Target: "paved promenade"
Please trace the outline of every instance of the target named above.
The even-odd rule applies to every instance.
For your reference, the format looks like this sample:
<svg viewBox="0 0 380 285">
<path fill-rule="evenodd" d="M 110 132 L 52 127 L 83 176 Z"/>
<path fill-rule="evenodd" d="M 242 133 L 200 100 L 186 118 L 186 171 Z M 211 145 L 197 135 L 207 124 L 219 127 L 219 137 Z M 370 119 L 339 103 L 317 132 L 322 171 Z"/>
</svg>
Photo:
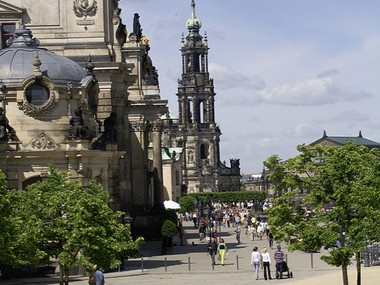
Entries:
<svg viewBox="0 0 380 285">
<path fill-rule="evenodd" d="M 206 252 L 206 245 L 199 242 L 198 231 L 192 227 L 192 223 L 185 221 L 185 246 L 176 245 L 165 255 L 161 254 L 160 242 L 149 242 L 144 245 L 140 253 L 143 257 L 130 260 L 126 263 L 126 270 L 121 272 L 105 273 L 106 285 L 137 284 L 144 285 L 153 284 L 158 285 L 162 284 L 169 285 L 188 285 L 199 284 L 210 281 L 216 284 L 260 284 L 275 283 L 301 285 L 313 285 L 342 284 L 341 268 L 330 267 L 319 259 L 323 253 L 310 254 L 298 251 L 289 253 L 286 246 L 282 245 L 284 253 L 285 252 L 290 270 L 293 274 L 294 278 L 266 281 L 263 277 L 263 270 L 260 271 L 260 280 L 254 280 L 253 269 L 250 265 L 250 255 L 255 245 L 260 249 L 267 247 L 272 259 L 271 272 L 274 279 L 275 273 L 273 258 L 274 249 L 270 250 L 267 239 L 251 241 L 243 228 L 241 236 L 242 243 L 238 245 L 235 239 L 234 228 L 221 227 L 221 235 L 226 241 L 229 251 L 224 267 L 217 263 L 213 268 L 211 264 L 211 259 Z M 379 285 L 380 267 L 362 267 L 362 285 Z M 28 284 L 58 284 L 57 279 L 49 277 L 24 280 L 13 280 L 0 283 L 5 285 Z M 88 284 L 88 279 L 81 276 L 72 276 L 70 284 L 83 285 Z M 350 284 L 356 284 L 356 272 L 354 264 L 349 270 L 349 278 Z M 179 240 L 174 239 L 175 244 L 179 244 Z"/>
</svg>

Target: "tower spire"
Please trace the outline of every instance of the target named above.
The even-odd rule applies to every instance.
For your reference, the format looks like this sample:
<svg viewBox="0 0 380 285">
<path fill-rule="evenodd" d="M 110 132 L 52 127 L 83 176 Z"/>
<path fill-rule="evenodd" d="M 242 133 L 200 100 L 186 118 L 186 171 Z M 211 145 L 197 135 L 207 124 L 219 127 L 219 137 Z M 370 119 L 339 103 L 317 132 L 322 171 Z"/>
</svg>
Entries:
<svg viewBox="0 0 380 285">
<path fill-rule="evenodd" d="M 186 25 L 189 30 L 198 30 L 200 29 L 202 25 L 200 20 L 196 17 L 195 12 L 195 1 L 193 0 L 191 1 L 192 13 L 192 14 L 190 18 L 187 22 Z"/>
</svg>

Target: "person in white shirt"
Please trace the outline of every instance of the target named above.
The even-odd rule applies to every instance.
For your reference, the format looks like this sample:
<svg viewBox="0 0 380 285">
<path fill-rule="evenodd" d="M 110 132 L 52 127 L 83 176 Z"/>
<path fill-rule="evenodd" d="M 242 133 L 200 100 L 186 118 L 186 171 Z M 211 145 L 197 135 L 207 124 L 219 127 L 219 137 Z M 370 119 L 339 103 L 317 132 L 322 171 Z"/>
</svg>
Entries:
<svg viewBox="0 0 380 285">
<path fill-rule="evenodd" d="M 259 278 L 259 270 L 261 258 L 260 252 L 259 254 L 258 249 L 257 247 L 254 247 L 253 251 L 251 255 L 251 266 L 254 266 L 255 268 L 255 277 L 257 281 Z"/>
<path fill-rule="evenodd" d="M 269 276 L 269 280 L 273 279 L 271 278 L 270 267 L 271 262 L 269 253 L 268 253 L 266 248 L 263 248 L 262 253 L 261 255 L 263 264 L 264 272 L 264 279 L 267 280 L 268 278 Z M 267 274 L 268 271 L 268 275 Z"/>
</svg>

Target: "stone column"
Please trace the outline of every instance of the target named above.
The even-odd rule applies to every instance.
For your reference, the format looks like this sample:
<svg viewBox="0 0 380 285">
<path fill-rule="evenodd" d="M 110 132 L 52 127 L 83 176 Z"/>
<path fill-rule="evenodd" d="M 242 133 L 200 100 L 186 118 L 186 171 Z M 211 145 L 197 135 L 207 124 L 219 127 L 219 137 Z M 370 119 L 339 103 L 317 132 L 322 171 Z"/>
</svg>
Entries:
<svg viewBox="0 0 380 285">
<path fill-rule="evenodd" d="M 162 160 L 161 145 L 162 121 L 154 121 L 152 125 L 153 152 L 153 164 L 154 186 L 154 207 L 159 208 L 163 207 L 163 179 Z"/>
</svg>

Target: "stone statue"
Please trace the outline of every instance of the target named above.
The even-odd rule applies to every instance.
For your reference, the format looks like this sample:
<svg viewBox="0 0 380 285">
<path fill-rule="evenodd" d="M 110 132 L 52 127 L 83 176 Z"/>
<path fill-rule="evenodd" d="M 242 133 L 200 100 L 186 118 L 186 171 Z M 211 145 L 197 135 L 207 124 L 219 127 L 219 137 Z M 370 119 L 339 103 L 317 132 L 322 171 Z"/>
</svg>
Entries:
<svg viewBox="0 0 380 285">
<path fill-rule="evenodd" d="M 113 112 L 111 112 L 110 116 L 104 120 L 104 131 L 101 135 L 92 145 L 93 149 L 101 150 L 105 151 L 107 143 L 113 143 L 117 142 L 117 122 L 116 120 L 117 114 Z"/>
<path fill-rule="evenodd" d="M 134 33 L 136 37 L 136 41 L 139 42 L 142 36 L 142 32 L 141 25 L 139 19 L 140 17 L 138 13 L 136 13 L 134 14 L 133 27 L 133 33 Z"/>
<path fill-rule="evenodd" d="M 7 141 L 11 140 L 13 141 L 17 140 L 16 133 L 14 129 L 9 125 L 9 122 L 4 113 L 4 110 L 1 106 L 0 109 L 0 141 Z"/>
<path fill-rule="evenodd" d="M 70 119 L 71 130 L 70 131 L 70 138 L 73 139 L 90 139 L 90 137 L 89 130 L 87 126 L 85 126 L 84 121 L 82 116 L 83 110 L 80 106 L 78 108 L 74 110 L 74 117 Z"/>
</svg>

